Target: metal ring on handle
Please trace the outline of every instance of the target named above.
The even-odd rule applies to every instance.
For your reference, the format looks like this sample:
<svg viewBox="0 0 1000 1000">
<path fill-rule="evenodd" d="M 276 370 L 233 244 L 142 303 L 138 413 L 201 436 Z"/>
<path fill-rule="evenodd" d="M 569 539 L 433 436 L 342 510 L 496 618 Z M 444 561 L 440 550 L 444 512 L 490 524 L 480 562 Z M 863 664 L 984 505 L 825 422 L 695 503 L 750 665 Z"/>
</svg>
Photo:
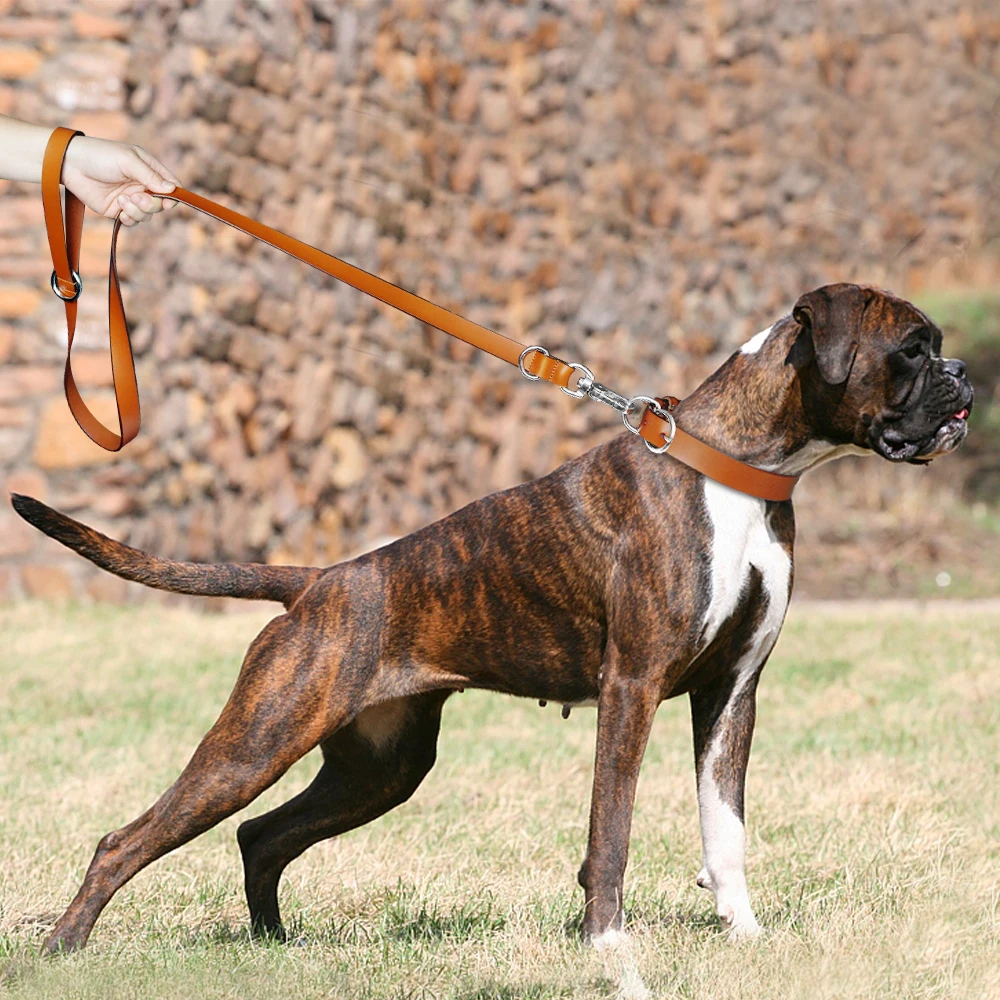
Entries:
<svg viewBox="0 0 1000 1000">
<path fill-rule="evenodd" d="M 64 301 L 73 301 L 77 299 L 82 291 L 82 280 L 78 272 L 71 271 L 72 278 L 75 289 L 74 295 L 67 296 L 62 293 L 57 283 L 58 279 L 55 271 L 53 269 L 50 282 L 53 291 L 57 297 Z"/>
<path fill-rule="evenodd" d="M 566 394 L 574 398 L 583 398 L 588 394 L 587 390 L 593 383 L 594 379 L 594 375 L 585 365 L 577 363 L 571 363 L 569 367 L 582 373 L 577 383 L 577 388 L 572 390 L 560 385 L 560 389 Z M 581 383 L 586 383 L 582 386 L 581 387 Z"/>
<path fill-rule="evenodd" d="M 536 345 L 532 345 L 521 352 L 518 362 L 518 366 L 522 374 L 529 380 L 538 380 L 541 376 L 529 373 L 524 367 L 524 360 L 526 356 L 533 351 L 537 351 L 548 358 L 551 354 L 543 347 Z"/>
</svg>

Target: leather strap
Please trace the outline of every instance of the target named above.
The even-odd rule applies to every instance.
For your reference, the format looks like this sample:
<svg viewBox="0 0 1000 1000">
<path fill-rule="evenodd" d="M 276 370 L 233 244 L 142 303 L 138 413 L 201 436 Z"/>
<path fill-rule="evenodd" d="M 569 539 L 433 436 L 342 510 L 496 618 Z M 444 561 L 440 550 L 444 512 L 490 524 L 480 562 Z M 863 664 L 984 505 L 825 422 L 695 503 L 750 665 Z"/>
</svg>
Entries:
<svg viewBox="0 0 1000 1000">
<path fill-rule="evenodd" d="M 138 434 L 140 423 L 139 399 L 133 357 L 119 285 L 116 263 L 116 241 L 121 222 L 116 218 L 112 235 L 109 271 L 109 324 L 111 360 L 119 426 L 118 434 L 106 428 L 87 407 L 76 385 L 71 366 L 71 352 L 77 320 L 77 302 L 82 286 L 79 277 L 80 250 L 85 206 L 68 188 L 65 193 L 65 226 L 60 195 L 60 184 L 63 160 L 70 141 L 82 132 L 58 126 L 51 135 L 44 154 L 42 170 L 42 197 L 48 240 L 54 268 L 52 287 L 65 306 L 68 336 L 64 381 L 65 393 L 71 412 L 81 428 L 94 442 L 109 451 L 118 451 Z"/>
<path fill-rule="evenodd" d="M 199 195 L 178 187 L 167 195 L 152 195 L 175 199 L 252 236 L 440 330 L 512 364 L 517 365 L 525 346 L 333 256 Z M 570 365 L 554 357 L 543 355 L 535 350 L 525 361 L 525 367 L 530 373 L 559 386 L 568 386 L 573 370 Z"/>
<path fill-rule="evenodd" d="M 53 132 L 46 149 L 42 175 L 43 206 L 54 267 L 53 288 L 62 297 L 74 296 L 65 302 L 69 332 L 65 381 L 67 399 L 74 417 L 87 435 L 106 450 L 117 451 L 134 438 L 139 428 L 139 405 L 133 360 L 116 267 L 116 240 L 121 223 L 117 219 L 113 228 L 109 272 L 109 321 L 115 393 L 118 406 L 120 434 L 108 430 L 94 417 L 79 395 L 71 372 L 70 353 L 75 326 L 77 286 L 71 273 L 78 269 L 84 205 L 67 190 L 65 230 L 60 206 L 59 189 L 62 161 L 69 141 L 80 132 L 60 127 Z M 177 187 L 168 194 L 147 192 L 155 197 L 172 198 L 256 238 L 444 332 L 519 367 L 527 374 L 566 388 L 576 366 L 512 340 L 331 255 L 186 189 Z M 789 498 L 797 478 L 757 469 L 715 450 L 677 427 L 668 454 L 715 480 L 740 491 L 766 499 L 781 500 Z M 658 447 L 666 441 L 669 424 L 647 407 L 639 427 L 640 436 Z"/>
<path fill-rule="evenodd" d="M 759 469 L 726 455 L 675 426 L 673 440 L 668 449 L 670 455 L 712 479 L 723 484 L 766 500 L 781 501 L 790 498 L 798 477 L 788 476 Z M 638 428 L 639 435 L 654 446 L 661 446 L 670 434 L 670 423 L 657 415 L 647 406 Z M 667 404 L 660 401 L 661 408 L 667 409 Z"/>
</svg>

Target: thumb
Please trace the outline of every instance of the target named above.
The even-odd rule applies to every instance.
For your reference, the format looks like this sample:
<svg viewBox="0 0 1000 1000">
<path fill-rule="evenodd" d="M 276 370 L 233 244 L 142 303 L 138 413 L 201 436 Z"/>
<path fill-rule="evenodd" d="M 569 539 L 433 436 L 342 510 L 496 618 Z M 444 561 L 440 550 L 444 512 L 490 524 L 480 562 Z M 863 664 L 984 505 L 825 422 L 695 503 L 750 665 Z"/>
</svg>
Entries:
<svg viewBox="0 0 1000 1000">
<path fill-rule="evenodd" d="M 169 179 L 162 174 L 137 151 L 129 158 L 128 175 L 152 191 L 159 193 L 168 193 L 176 187 L 176 182 Z"/>
</svg>

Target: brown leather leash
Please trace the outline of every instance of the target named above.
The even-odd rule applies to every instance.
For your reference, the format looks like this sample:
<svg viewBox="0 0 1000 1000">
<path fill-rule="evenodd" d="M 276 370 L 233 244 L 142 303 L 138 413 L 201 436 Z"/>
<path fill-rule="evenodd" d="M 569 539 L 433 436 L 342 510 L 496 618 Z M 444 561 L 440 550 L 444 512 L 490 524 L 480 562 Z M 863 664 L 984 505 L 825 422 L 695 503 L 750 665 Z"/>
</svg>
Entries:
<svg viewBox="0 0 1000 1000">
<path fill-rule="evenodd" d="M 527 379 L 549 381 L 574 398 L 588 397 L 606 403 L 621 413 L 626 428 L 643 438 L 652 453 L 667 453 L 710 478 L 739 491 L 768 500 L 788 500 L 798 478 L 756 468 L 716 450 L 678 427 L 671 412 L 679 401 L 673 397 L 623 396 L 595 381 L 593 373 L 584 364 L 563 362 L 538 345 L 526 346 L 475 323 L 361 269 L 192 192 L 177 187 L 168 194 L 148 193 L 177 200 L 252 236 L 444 332 L 518 367 Z M 132 352 L 117 271 L 116 246 L 121 220 L 115 219 L 111 244 L 109 274 L 109 327 L 113 382 L 119 418 L 119 433 L 106 428 L 90 411 L 79 392 L 72 373 L 71 353 L 82 281 L 78 270 L 85 205 L 67 189 L 65 193 L 65 223 L 60 196 L 61 167 L 69 143 L 80 131 L 58 126 L 48 141 L 42 167 L 42 200 L 53 266 L 51 288 L 65 305 L 68 336 L 64 384 L 69 409 L 86 435 L 107 451 L 119 451 L 138 434 L 140 423 L 139 400 Z M 638 425 L 629 420 L 640 404 L 645 404 Z M 574 371 L 578 376 L 575 388 L 568 387 Z"/>
</svg>

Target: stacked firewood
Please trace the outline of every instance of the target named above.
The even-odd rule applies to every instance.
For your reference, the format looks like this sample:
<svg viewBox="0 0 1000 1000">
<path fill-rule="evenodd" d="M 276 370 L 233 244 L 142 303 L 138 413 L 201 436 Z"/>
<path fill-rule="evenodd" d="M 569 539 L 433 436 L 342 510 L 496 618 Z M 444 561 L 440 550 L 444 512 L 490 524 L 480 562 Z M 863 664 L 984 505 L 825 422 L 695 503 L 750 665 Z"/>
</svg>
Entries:
<svg viewBox="0 0 1000 1000">
<path fill-rule="evenodd" d="M 998 235 L 995 80 L 1000 68 L 1000 18 L 971 3 L 892 0 L 864 13 L 863 33 L 853 9 L 735 3 L 678 6 L 634 0 L 388 3 L 112 0 L 90 8 L 65 0 L 0 0 L 0 113 L 138 143 L 172 166 L 185 185 L 526 344 L 540 344 L 625 393 L 686 394 L 741 342 L 788 311 L 802 290 L 833 280 L 866 280 L 905 292 L 996 284 L 1000 268 L 986 247 Z M 485 493 L 537 476 L 623 430 L 614 412 L 539 383 L 211 219 L 181 207 L 121 236 L 118 259 L 135 346 L 143 414 L 142 435 L 119 456 L 101 452 L 74 426 L 61 395 L 62 308 L 48 289 L 49 267 L 37 187 L 7 184 L 0 200 L 0 462 L 8 487 L 34 493 L 131 543 L 177 559 L 329 562 L 412 530 Z M 0 512 L 0 594 L 83 592 L 122 599 L 127 593 Z M 87 215 L 77 376 L 98 414 L 113 421 L 103 291 L 110 223 Z"/>
</svg>

